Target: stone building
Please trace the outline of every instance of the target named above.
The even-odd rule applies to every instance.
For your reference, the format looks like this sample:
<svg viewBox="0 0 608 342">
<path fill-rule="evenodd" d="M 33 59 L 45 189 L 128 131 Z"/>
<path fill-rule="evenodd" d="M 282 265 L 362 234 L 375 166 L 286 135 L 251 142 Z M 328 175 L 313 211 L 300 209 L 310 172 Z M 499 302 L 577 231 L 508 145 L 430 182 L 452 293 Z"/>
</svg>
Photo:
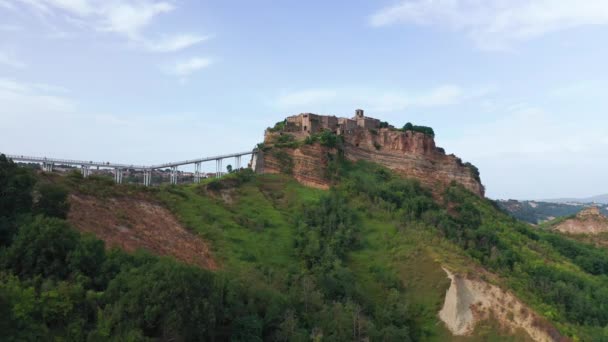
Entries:
<svg viewBox="0 0 608 342">
<path fill-rule="evenodd" d="M 355 117 L 352 119 L 355 119 L 357 123 L 357 126 L 366 129 L 375 129 L 379 128 L 380 124 L 380 120 L 374 118 L 366 117 L 364 116 L 364 112 L 362 109 L 358 109 L 357 108 Z"/>
<path fill-rule="evenodd" d="M 325 130 L 341 134 L 351 134 L 357 129 L 377 129 L 380 125 L 380 120 L 373 118 L 365 117 L 363 109 L 357 109 L 353 118 L 338 118 L 335 116 L 328 116 L 309 113 L 304 113 L 297 115 L 288 117 L 284 131 L 288 132 L 308 135 L 317 133 Z"/>
</svg>

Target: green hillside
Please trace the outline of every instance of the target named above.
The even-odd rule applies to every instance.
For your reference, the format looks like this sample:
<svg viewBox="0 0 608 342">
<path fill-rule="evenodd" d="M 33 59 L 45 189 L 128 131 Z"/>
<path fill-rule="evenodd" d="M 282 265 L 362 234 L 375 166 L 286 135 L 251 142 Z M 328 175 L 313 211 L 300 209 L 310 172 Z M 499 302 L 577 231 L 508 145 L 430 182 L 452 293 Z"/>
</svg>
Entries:
<svg viewBox="0 0 608 342">
<path fill-rule="evenodd" d="M 455 185 L 445 190 L 439 200 L 413 180 L 403 179 L 376 164 L 339 162 L 336 166 L 336 184 L 329 192 L 307 188 L 286 175 L 257 175 L 244 171 L 195 185 L 166 186 L 149 189 L 125 185 L 114 185 L 101 177 L 41 177 L 0 157 L 0 318 L 0 330 L 8 341 L 37 340 L 114 340 L 344 341 L 363 340 L 380 341 L 528 341 L 525 332 L 505 332 L 497 322 L 487 321 L 479 325 L 471 337 L 452 337 L 438 317 L 449 282 L 442 266 L 460 274 L 476 274 L 482 268 L 496 274 L 484 280 L 510 290 L 564 334 L 575 340 L 608 341 L 608 251 L 565 239 L 559 235 L 535 230 L 501 212 L 492 202 L 478 197 Z M 116 250 L 104 250 L 103 243 L 92 236 L 77 233 L 66 223 L 66 196 L 70 192 L 84 193 L 105 198 L 145 195 L 165 205 L 188 228 L 208 241 L 220 267 L 219 271 L 208 271 L 143 252 L 129 254 Z"/>
</svg>

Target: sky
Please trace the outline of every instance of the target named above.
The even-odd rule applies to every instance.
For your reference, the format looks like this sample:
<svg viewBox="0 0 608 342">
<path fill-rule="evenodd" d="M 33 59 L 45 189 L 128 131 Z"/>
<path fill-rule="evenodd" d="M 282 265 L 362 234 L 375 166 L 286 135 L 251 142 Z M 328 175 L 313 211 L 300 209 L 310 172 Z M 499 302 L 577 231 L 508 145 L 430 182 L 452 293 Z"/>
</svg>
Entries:
<svg viewBox="0 0 608 342">
<path fill-rule="evenodd" d="M 263 140 L 264 129 L 287 116 L 305 112 L 351 117 L 356 108 L 363 108 L 367 114 L 399 127 L 407 122 L 434 127 L 437 145 L 478 166 L 488 197 L 524 199 L 589 196 L 608 192 L 608 0 L 281 0 L 0 0 L 0 149 L 3 153 L 139 164 L 151 164 L 249 150 Z"/>
</svg>

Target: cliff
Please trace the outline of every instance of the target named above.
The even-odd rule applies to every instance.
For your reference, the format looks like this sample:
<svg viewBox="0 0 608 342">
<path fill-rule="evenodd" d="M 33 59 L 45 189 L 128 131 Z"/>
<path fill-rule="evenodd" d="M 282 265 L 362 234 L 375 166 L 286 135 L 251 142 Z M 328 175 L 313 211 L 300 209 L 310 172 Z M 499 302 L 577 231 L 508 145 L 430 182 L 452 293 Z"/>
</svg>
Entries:
<svg viewBox="0 0 608 342">
<path fill-rule="evenodd" d="M 446 155 L 443 149 L 436 147 L 433 136 L 408 130 L 404 132 L 386 128 L 376 130 L 359 130 L 354 134 L 344 136 L 344 145 L 345 157 L 350 160 L 365 160 L 378 163 L 409 177 L 417 179 L 423 184 L 431 188 L 444 187 L 453 181 L 462 185 L 467 189 L 481 197 L 484 197 L 485 190 L 473 165 L 466 165 L 457 157 L 453 155 Z"/>
<path fill-rule="evenodd" d="M 441 189 L 455 181 L 482 198 L 485 191 L 476 168 L 469 164 L 463 164 L 459 158 L 453 155 L 446 155 L 443 149 L 436 147 L 433 135 L 418 132 L 398 130 L 391 127 L 374 129 L 355 127 L 348 130 L 337 130 L 338 134 L 327 129 L 314 133 L 281 129 L 270 129 L 265 132 L 264 147 L 257 156 L 256 171 L 262 173 L 287 173 L 292 175 L 303 184 L 324 189 L 330 186 L 327 169 L 330 159 L 335 157 L 339 150 L 345 158 L 352 161 L 365 160 L 383 165 L 407 177 L 418 179 L 424 185 L 432 189 Z M 331 143 L 324 146 L 315 139 L 320 134 L 333 134 L 338 142 L 334 148 Z"/>
<path fill-rule="evenodd" d="M 327 174 L 327 169 L 329 158 L 332 154 L 337 153 L 335 149 L 324 147 L 319 144 L 303 145 L 297 148 L 276 147 L 269 141 L 265 141 L 265 145 L 269 145 L 270 148 L 261 149 L 257 154 L 257 160 L 255 170 L 259 173 L 283 173 L 291 175 L 302 184 L 313 187 L 323 189 L 329 189 L 330 183 Z"/>
</svg>

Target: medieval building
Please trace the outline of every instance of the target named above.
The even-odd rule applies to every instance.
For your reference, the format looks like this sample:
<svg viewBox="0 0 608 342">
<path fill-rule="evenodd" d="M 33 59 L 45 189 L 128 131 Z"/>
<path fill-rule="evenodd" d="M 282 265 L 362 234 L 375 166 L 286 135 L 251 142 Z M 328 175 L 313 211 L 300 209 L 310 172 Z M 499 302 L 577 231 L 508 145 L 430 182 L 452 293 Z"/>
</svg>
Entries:
<svg viewBox="0 0 608 342">
<path fill-rule="evenodd" d="M 341 135 L 353 133 L 357 129 L 378 129 L 380 125 L 380 120 L 373 118 L 365 117 L 363 109 L 357 109 L 353 118 L 339 118 L 335 116 L 328 116 L 309 113 L 304 113 L 287 118 L 284 130 L 291 133 L 295 133 L 298 135 L 309 135 L 324 131 L 330 131 Z"/>
</svg>

